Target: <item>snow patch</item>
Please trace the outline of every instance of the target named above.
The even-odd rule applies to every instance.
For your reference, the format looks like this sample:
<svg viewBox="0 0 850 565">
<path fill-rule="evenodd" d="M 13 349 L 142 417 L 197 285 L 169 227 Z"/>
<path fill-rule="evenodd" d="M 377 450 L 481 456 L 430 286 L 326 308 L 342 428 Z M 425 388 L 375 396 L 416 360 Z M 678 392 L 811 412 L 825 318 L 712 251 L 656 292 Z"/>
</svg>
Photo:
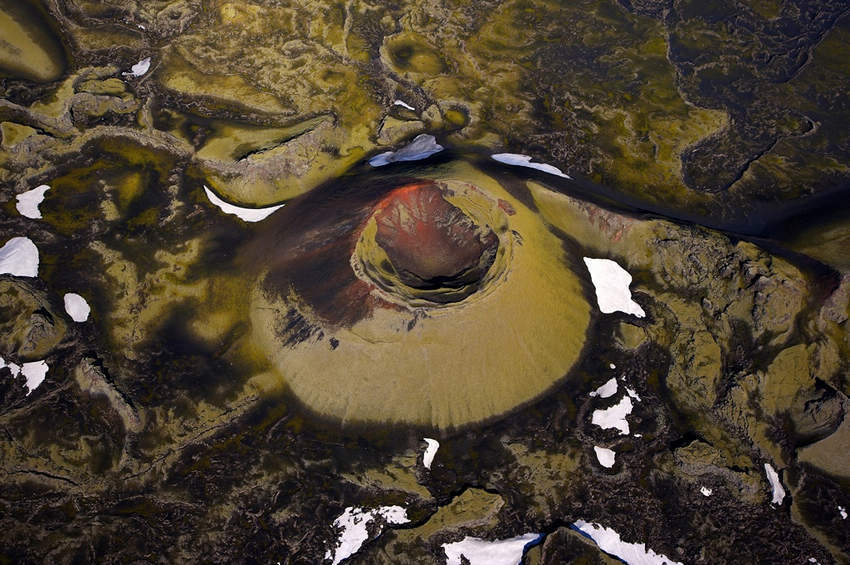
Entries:
<svg viewBox="0 0 850 565">
<path fill-rule="evenodd" d="M 385 152 L 377 155 L 368 161 L 372 167 L 380 167 L 394 162 L 413 161 L 424 159 L 443 150 L 443 146 L 438 144 L 434 136 L 427 134 L 420 134 L 415 138 L 406 146 L 396 151 Z"/>
<path fill-rule="evenodd" d="M 357 552 L 369 537 L 367 526 L 380 515 L 388 524 L 404 524 L 410 521 L 407 517 L 406 511 L 403 507 L 395 506 L 385 506 L 369 510 L 357 507 L 347 507 L 344 511 L 334 522 L 333 526 L 341 531 L 340 537 L 335 548 L 327 550 L 325 556 L 325 560 L 332 560 L 332 565 L 336 565 Z"/>
<path fill-rule="evenodd" d="M 20 214 L 28 218 L 35 219 L 41 219 L 42 215 L 39 209 L 39 205 L 44 199 L 45 192 L 51 188 L 49 185 L 41 185 L 35 188 L 17 195 L 16 198 L 16 208 Z"/>
<path fill-rule="evenodd" d="M 625 387 L 625 389 L 629 397 L 630 397 L 636 401 L 641 401 L 641 399 L 637 392 L 633 389 L 628 387 Z"/>
<path fill-rule="evenodd" d="M 613 370 L 616 369 L 616 365 L 614 363 L 610 363 L 609 366 L 609 368 Z"/>
<path fill-rule="evenodd" d="M 593 411 L 592 418 L 592 423 L 604 429 L 615 428 L 619 430 L 621 435 L 629 435 L 629 425 L 625 417 L 632 412 L 633 406 L 631 400 L 628 396 L 624 396 L 617 405 L 604 409 L 598 409 Z"/>
<path fill-rule="evenodd" d="M 600 465 L 604 467 L 609 468 L 613 467 L 615 460 L 616 453 L 611 449 L 595 446 L 594 445 L 594 450 L 597 458 Z"/>
<path fill-rule="evenodd" d="M 65 310 L 74 322 L 84 322 L 87 320 L 90 313 L 90 307 L 85 299 L 77 293 L 66 293 L 63 298 Z"/>
<path fill-rule="evenodd" d="M 845 507 L 844 507 L 840 505 L 837 507 L 840 515 L 841 515 L 842 519 L 846 520 L 848 518 L 848 514 Z"/>
<path fill-rule="evenodd" d="M 773 467 L 769 463 L 765 463 L 764 466 L 767 477 L 772 489 L 772 499 L 771 504 L 781 504 L 784 499 L 786 493 L 782 485 L 778 474 Z"/>
<path fill-rule="evenodd" d="M 684 565 L 680 562 L 674 561 L 663 555 L 657 554 L 652 549 L 647 549 L 644 543 L 639 544 L 622 541 L 620 535 L 612 529 L 603 527 L 598 524 L 593 524 L 580 520 L 573 524 L 574 528 L 589 537 L 605 552 L 615 556 L 630 565 Z"/>
<path fill-rule="evenodd" d="M 226 202 L 220 198 L 211 190 L 206 186 L 203 187 L 210 202 L 219 208 L 226 214 L 235 215 L 244 221 L 249 222 L 258 222 L 266 218 L 286 204 L 281 204 L 264 208 L 248 208 L 236 206 Z"/>
<path fill-rule="evenodd" d="M 461 541 L 443 544 L 443 549 L 447 555 L 446 565 L 461 565 L 463 556 L 467 559 L 470 565 L 516 565 L 520 563 L 526 547 L 535 543 L 540 539 L 540 534 L 530 533 L 524 535 L 502 540 L 493 541 L 467 536 Z"/>
<path fill-rule="evenodd" d="M 491 154 L 492 159 L 505 164 L 535 169 L 564 178 L 570 179 L 573 178 L 564 173 L 558 168 L 548 164 L 542 163 L 536 163 L 532 162 L 532 157 L 520 154 L 507 153 Z"/>
<path fill-rule="evenodd" d="M 39 257 L 39 253 L 37 248 L 33 242 L 27 237 L 12 237 L 0 250 L 0 274 L 8 274 L 25 277 L 36 277 L 38 273 Z"/>
<path fill-rule="evenodd" d="M 14 363 L 6 363 L 3 357 L 0 357 L 0 369 L 5 368 L 9 368 L 11 372 L 13 377 L 17 377 L 21 370 L 21 366 Z"/>
<path fill-rule="evenodd" d="M 423 455 L 423 464 L 426 468 L 430 469 L 434 458 L 440 445 L 438 441 L 434 439 L 430 438 L 423 438 L 427 445 L 427 446 Z"/>
<path fill-rule="evenodd" d="M 150 67 L 151 63 L 151 57 L 147 57 L 134 64 L 131 68 L 130 72 L 121 73 L 125 76 L 129 76 L 138 77 L 142 76 L 147 73 Z"/>
<path fill-rule="evenodd" d="M 700 491 L 703 496 L 708 497 L 712 495 L 713 491 L 712 489 L 704 486 L 701 486 Z"/>
<path fill-rule="evenodd" d="M 583 257 L 584 261 L 590 273 L 591 280 L 595 288 L 598 305 L 602 313 L 611 313 L 619 311 L 641 318 L 645 316 L 645 312 L 638 303 L 632 300 L 629 286 L 633 277 L 615 261 L 608 259 L 593 258 Z"/>
<path fill-rule="evenodd" d="M 44 360 L 36 361 L 37 362 L 24 363 L 21 368 L 21 372 L 26 378 L 26 386 L 28 389 L 27 396 L 39 386 L 44 380 L 49 368 L 47 364 Z"/>
<path fill-rule="evenodd" d="M 17 377 L 19 374 L 23 374 L 26 379 L 25 385 L 28 390 L 26 394 L 27 396 L 39 386 L 44 380 L 49 368 L 45 360 L 25 363 L 20 366 L 14 363 L 6 363 L 4 359 L 0 356 L 0 368 L 9 368 L 13 377 Z"/>
<path fill-rule="evenodd" d="M 402 107 L 412 111 L 416 111 L 414 107 L 401 100 L 396 99 L 393 103 L 393 105 L 401 106 Z"/>
<path fill-rule="evenodd" d="M 614 395 L 618 389 L 618 384 L 616 378 L 612 378 L 594 391 L 589 394 L 589 396 L 594 397 L 598 396 L 601 398 L 607 398 Z"/>
</svg>

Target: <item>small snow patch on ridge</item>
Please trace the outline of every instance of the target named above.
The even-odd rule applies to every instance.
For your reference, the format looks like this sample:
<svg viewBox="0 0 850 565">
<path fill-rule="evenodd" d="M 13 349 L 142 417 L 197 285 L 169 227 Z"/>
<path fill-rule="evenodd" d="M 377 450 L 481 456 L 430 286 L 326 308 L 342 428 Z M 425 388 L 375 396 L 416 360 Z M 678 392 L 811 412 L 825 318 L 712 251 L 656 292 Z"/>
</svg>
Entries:
<svg viewBox="0 0 850 565">
<path fill-rule="evenodd" d="M 615 261 L 608 259 L 583 257 L 583 259 L 589 271 L 596 293 L 598 305 L 601 312 L 606 314 L 620 311 L 640 318 L 644 317 L 645 313 L 639 304 L 632 299 L 629 287 L 633 277 Z"/>
<path fill-rule="evenodd" d="M 844 507 L 840 505 L 837 507 L 841 517 L 845 520 L 848 518 L 848 514 L 845 507 Z"/>
<path fill-rule="evenodd" d="M 786 493 L 782 485 L 778 474 L 773 467 L 769 463 L 765 463 L 764 466 L 767 477 L 772 489 L 772 499 L 771 504 L 775 504 L 777 505 L 781 504 L 784 499 Z"/>
<path fill-rule="evenodd" d="M 704 486 L 703 485 L 700 489 L 701 494 L 706 497 L 708 497 L 712 495 L 713 491 L 712 489 Z"/>
<path fill-rule="evenodd" d="M 580 520 L 573 524 L 573 528 L 590 538 L 605 552 L 615 556 L 630 565 L 684 565 L 680 562 L 674 561 L 663 555 L 656 554 L 653 550 L 647 549 L 644 543 L 639 544 L 622 541 L 620 535 L 612 529 L 603 527 L 598 524 L 593 524 Z"/>
<path fill-rule="evenodd" d="M 36 277 L 38 273 L 39 257 L 39 253 L 37 248 L 33 242 L 27 237 L 12 237 L 0 250 L 0 274 L 8 274 L 25 277 Z"/>
<path fill-rule="evenodd" d="M 564 173 L 558 168 L 548 164 L 542 163 L 536 163 L 532 162 L 532 157 L 520 154 L 507 153 L 491 154 L 492 159 L 505 164 L 535 169 L 564 178 L 570 179 L 573 178 Z"/>
<path fill-rule="evenodd" d="M 286 204 L 281 204 L 264 208 L 248 208 L 236 206 L 226 202 L 220 198 L 206 186 L 203 187 L 210 202 L 219 208 L 226 214 L 235 215 L 244 221 L 249 222 L 257 222 L 266 218 Z"/>
<path fill-rule="evenodd" d="M 440 445 L 438 441 L 434 439 L 430 438 L 423 438 L 427 446 L 423 455 L 423 464 L 426 468 L 430 469 L 434 458 Z"/>
<path fill-rule="evenodd" d="M 530 533 L 524 535 L 502 540 L 490 541 L 484 539 L 467 536 L 461 541 L 443 544 L 443 549 L 447 555 L 446 565 L 461 565 L 464 556 L 470 565 L 516 565 L 521 562 L 525 548 L 540 540 L 540 534 Z"/>
<path fill-rule="evenodd" d="M 39 209 L 39 204 L 44 201 L 45 192 L 51 188 L 49 185 L 41 185 L 35 188 L 17 195 L 16 198 L 16 208 L 20 214 L 28 218 L 35 219 L 41 219 L 42 215 Z"/>
</svg>

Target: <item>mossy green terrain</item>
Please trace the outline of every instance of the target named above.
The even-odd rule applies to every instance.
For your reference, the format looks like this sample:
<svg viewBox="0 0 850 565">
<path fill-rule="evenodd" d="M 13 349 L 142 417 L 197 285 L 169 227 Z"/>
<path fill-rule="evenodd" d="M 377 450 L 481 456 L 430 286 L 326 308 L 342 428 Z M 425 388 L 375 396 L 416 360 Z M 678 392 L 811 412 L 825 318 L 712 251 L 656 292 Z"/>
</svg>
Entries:
<svg viewBox="0 0 850 565">
<path fill-rule="evenodd" d="M 197 0 L 0 2 L 0 247 L 13 237 L 28 237 L 39 250 L 38 277 L 0 274 L 0 562 L 330 562 L 343 532 L 333 523 L 349 509 L 404 508 L 409 523 L 375 517 L 351 563 L 444 563 L 446 545 L 470 537 L 496 541 L 539 532 L 539 544 L 525 551 L 525 563 L 611 563 L 615 559 L 569 526 L 580 520 L 611 528 L 627 540 L 683 563 L 842 563 L 850 561 L 847 415 L 850 390 L 850 222 L 845 211 L 850 169 L 850 18 L 846 2 L 647 0 L 498 0 L 395 3 Z M 601 312 L 584 257 L 612 259 L 631 275 L 630 292 L 646 316 Z M 445 149 L 426 160 L 372 166 L 371 156 L 399 150 L 424 133 Z M 17 197 L 41 184 L 49 185 L 37 219 L 21 215 Z M 490 154 L 524 154 L 567 175 L 496 163 Z M 238 210 L 286 205 L 255 224 L 209 199 L 206 188 Z M 598 425 L 598 413 L 627 402 L 628 432 Z M 85 323 L 73 321 L 62 299 L 78 292 L 92 309 Z M 17 366 L 44 360 L 48 368 L 44 381 L 33 385 Z M 788 496 L 776 504 L 764 465 L 774 467 Z M 424 437 L 440 441 L 433 461 L 426 462 Z M 612 449 L 614 462 L 604 466 L 596 448 Z M 614 395 L 598 393 L 614 379 Z"/>
</svg>

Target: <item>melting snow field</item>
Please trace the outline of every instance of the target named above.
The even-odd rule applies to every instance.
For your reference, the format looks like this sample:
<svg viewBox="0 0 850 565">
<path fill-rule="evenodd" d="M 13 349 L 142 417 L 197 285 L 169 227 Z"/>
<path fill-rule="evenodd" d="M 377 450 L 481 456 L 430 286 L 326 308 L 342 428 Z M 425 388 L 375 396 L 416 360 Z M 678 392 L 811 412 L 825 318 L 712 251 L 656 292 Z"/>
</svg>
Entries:
<svg viewBox="0 0 850 565">
<path fill-rule="evenodd" d="M 85 299 L 77 293 L 66 293 L 63 298 L 65 310 L 74 322 L 84 322 L 87 320 L 90 313 L 90 307 Z"/>
<path fill-rule="evenodd" d="M 401 100 L 396 99 L 398 100 L 394 100 L 393 105 L 396 105 L 412 111 L 416 111 L 414 107 Z"/>
<path fill-rule="evenodd" d="M 16 196 L 16 208 L 20 214 L 28 218 L 35 219 L 41 219 L 42 215 L 39 209 L 39 205 L 44 199 L 46 191 L 52 188 L 48 185 L 41 185 Z"/>
<path fill-rule="evenodd" d="M 633 407 L 630 396 L 624 396 L 618 404 L 606 409 L 598 409 L 593 411 L 592 418 L 592 423 L 605 429 L 615 428 L 619 430 L 622 435 L 629 435 L 629 425 L 625 417 L 632 412 Z"/>
<path fill-rule="evenodd" d="M 414 161 L 424 159 L 443 150 L 443 146 L 439 145 L 434 136 L 427 134 L 420 134 L 412 140 L 410 144 L 396 151 L 385 152 L 377 155 L 368 161 L 372 167 L 381 167 L 395 162 Z"/>
<path fill-rule="evenodd" d="M 39 258 L 39 253 L 37 248 L 33 242 L 27 237 L 12 237 L 0 250 L 0 274 L 8 274 L 25 277 L 36 277 L 38 272 Z"/>
<path fill-rule="evenodd" d="M 467 559 L 470 565 L 516 565 L 520 563 L 526 546 L 540 540 L 540 534 L 530 533 L 522 536 L 502 540 L 490 541 L 468 536 L 458 542 L 443 544 L 443 548 L 447 556 L 446 565 L 462 565 L 462 556 Z"/>
<path fill-rule="evenodd" d="M 520 154 L 507 153 L 491 154 L 491 158 L 499 162 L 510 165 L 518 166 L 535 169 L 564 178 L 570 179 L 573 178 L 564 173 L 558 168 L 548 164 L 542 163 L 536 163 L 532 162 L 532 157 Z"/>
<path fill-rule="evenodd" d="M 583 257 L 590 274 L 596 293 L 599 308 L 602 313 L 611 313 L 619 311 L 639 317 L 644 317 L 645 313 L 639 304 L 632 299 L 629 287 L 632 281 L 632 277 L 629 273 L 613 260 Z"/>
<path fill-rule="evenodd" d="M 334 522 L 334 526 L 342 531 L 336 547 L 327 551 L 324 559 L 331 559 L 333 565 L 337 564 L 357 552 L 369 537 L 367 526 L 379 516 L 383 517 L 388 524 L 403 524 L 409 522 L 405 509 L 399 506 L 385 506 L 369 510 L 357 507 L 348 507 Z"/>
<path fill-rule="evenodd" d="M 637 544 L 622 541 L 620 535 L 612 529 L 603 527 L 598 524 L 593 524 L 580 520 L 573 524 L 573 527 L 590 538 L 605 552 L 615 556 L 630 565 L 684 565 L 672 560 L 663 555 L 656 554 L 653 550 L 647 549 L 644 543 Z"/>
<path fill-rule="evenodd" d="M 427 445 L 426 449 L 423 455 L 423 464 L 426 468 L 430 469 L 434 458 L 440 445 L 438 441 L 430 438 L 423 438 Z"/>
<path fill-rule="evenodd" d="M 20 366 L 14 363 L 6 363 L 4 359 L 0 356 L 0 368 L 9 368 L 13 377 L 17 377 L 19 374 L 23 374 L 26 379 L 25 385 L 28 389 L 27 396 L 39 386 L 44 380 L 48 371 L 49 367 L 44 360 L 25 363 Z"/>
<path fill-rule="evenodd" d="M 142 76 L 147 73 L 150 67 L 152 58 L 148 57 L 141 60 L 137 63 L 132 66 L 130 72 L 121 73 L 125 76 L 129 76 L 138 77 Z"/>
<path fill-rule="evenodd" d="M 618 384 L 616 378 L 612 378 L 594 391 L 589 394 L 592 398 L 593 397 L 607 398 L 614 395 L 618 389 Z"/>
<path fill-rule="evenodd" d="M 772 499 L 771 504 L 781 504 L 784 499 L 786 493 L 782 485 L 778 474 L 773 467 L 769 463 L 765 463 L 764 466 L 767 477 L 772 489 Z"/>
<path fill-rule="evenodd" d="M 600 465 L 604 467 L 609 468 L 613 467 L 615 460 L 616 454 L 613 450 L 606 448 L 594 446 L 594 450 L 598 461 Z"/>
<path fill-rule="evenodd" d="M 234 215 L 247 222 L 258 222 L 266 218 L 276 211 L 284 206 L 284 204 L 263 208 L 248 208 L 236 206 L 228 203 L 220 198 L 206 186 L 203 187 L 210 202 L 227 214 Z"/>
</svg>

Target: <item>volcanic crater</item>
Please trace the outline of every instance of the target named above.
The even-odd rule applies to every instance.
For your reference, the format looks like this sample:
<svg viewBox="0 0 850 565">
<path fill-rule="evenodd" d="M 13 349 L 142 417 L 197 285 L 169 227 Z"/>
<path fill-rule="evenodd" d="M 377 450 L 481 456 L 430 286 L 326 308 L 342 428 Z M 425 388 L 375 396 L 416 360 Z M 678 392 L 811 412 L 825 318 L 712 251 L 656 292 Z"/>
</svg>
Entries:
<svg viewBox="0 0 850 565">
<path fill-rule="evenodd" d="M 499 238 L 488 225 L 479 225 L 459 208 L 446 200 L 440 187 L 431 183 L 416 183 L 394 190 L 380 202 L 374 216 L 377 227 L 375 241 L 386 254 L 392 269 L 400 282 L 414 289 L 430 291 L 441 288 L 458 289 L 467 287 L 472 293 L 492 265 L 499 247 Z M 431 293 L 430 298 L 436 302 L 448 302 L 463 299 L 455 294 Z M 384 277 L 379 277 L 378 283 L 383 287 L 392 286 Z"/>
</svg>

